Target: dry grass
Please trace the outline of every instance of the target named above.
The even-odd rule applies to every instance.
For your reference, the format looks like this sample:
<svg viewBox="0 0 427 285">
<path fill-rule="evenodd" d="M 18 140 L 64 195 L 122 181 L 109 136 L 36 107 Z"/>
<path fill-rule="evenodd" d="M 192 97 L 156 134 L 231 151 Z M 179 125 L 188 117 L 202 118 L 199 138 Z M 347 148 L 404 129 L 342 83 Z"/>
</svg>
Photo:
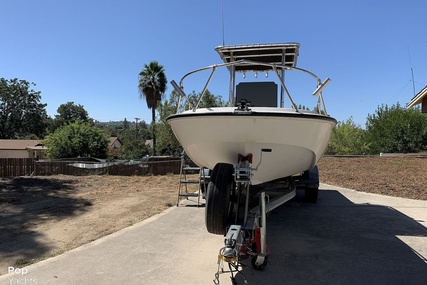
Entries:
<svg viewBox="0 0 427 285">
<path fill-rule="evenodd" d="M 102 176 L 65 176 L 61 175 L 48 177 L 23 177 L 0 179 L 0 268 L 17 265 L 22 266 L 69 250 L 134 224 L 163 211 L 169 207 L 176 205 L 177 200 L 178 176 L 152 176 L 148 177 Z"/>
<path fill-rule="evenodd" d="M 427 200 L 427 177 L 426 173 L 427 167 L 427 158 L 393 157 L 384 157 L 376 156 L 374 157 L 323 157 L 319 164 L 320 178 L 321 182 L 367 192 L 397 197 L 423 200 Z"/>
</svg>

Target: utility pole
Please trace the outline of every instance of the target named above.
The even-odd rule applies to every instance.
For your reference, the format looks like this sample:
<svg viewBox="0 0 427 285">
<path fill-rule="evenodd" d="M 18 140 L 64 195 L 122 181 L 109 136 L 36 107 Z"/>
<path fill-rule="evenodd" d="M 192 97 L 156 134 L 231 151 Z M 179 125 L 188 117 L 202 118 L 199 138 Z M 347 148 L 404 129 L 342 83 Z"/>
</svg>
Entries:
<svg viewBox="0 0 427 285">
<path fill-rule="evenodd" d="M 136 129 L 135 134 L 135 138 L 138 139 L 138 121 L 141 119 L 139 118 L 135 118 L 135 131 Z"/>
</svg>

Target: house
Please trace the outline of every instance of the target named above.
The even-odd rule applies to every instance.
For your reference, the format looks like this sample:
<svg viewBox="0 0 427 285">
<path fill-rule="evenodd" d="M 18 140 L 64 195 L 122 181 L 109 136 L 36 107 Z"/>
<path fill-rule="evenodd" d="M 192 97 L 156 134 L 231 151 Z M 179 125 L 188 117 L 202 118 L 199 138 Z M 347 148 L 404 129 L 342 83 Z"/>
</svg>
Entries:
<svg viewBox="0 0 427 285">
<path fill-rule="evenodd" d="M 0 139 L 0 158 L 30 158 L 43 159 L 45 154 L 46 148 L 42 144 L 40 140 L 24 140 L 4 139 Z"/>
<path fill-rule="evenodd" d="M 109 149 L 118 149 L 122 146 L 122 142 L 120 141 L 118 137 L 110 137 L 109 140 Z"/>
<path fill-rule="evenodd" d="M 24 140 L 4 139 L 0 139 L 0 158 L 27 158 L 44 159 L 47 147 L 43 146 L 41 140 Z M 116 154 L 118 149 L 122 146 L 122 142 L 116 137 L 109 137 L 109 146 L 108 148 L 110 153 Z"/>
<path fill-rule="evenodd" d="M 421 112 L 423 113 L 427 113 L 427 86 L 426 86 L 418 93 L 413 97 L 409 103 L 407 103 L 407 107 L 410 108 L 416 105 L 421 104 Z"/>
<path fill-rule="evenodd" d="M 122 143 L 118 137 L 111 137 L 109 138 L 108 155 L 113 157 L 116 158 L 119 156 L 119 149 L 121 148 L 122 144 Z"/>
</svg>

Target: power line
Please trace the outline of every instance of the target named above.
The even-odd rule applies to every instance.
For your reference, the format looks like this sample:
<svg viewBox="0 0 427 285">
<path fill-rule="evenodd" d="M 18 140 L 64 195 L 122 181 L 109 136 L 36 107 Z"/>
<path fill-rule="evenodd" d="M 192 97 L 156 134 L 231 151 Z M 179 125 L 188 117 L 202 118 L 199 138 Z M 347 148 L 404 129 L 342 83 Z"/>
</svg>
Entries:
<svg viewBox="0 0 427 285">
<path fill-rule="evenodd" d="M 393 99 L 397 98 L 400 94 L 408 85 L 411 81 L 412 80 L 408 80 L 408 82 L 400 89 L 392 96 L 385 102 L 388 103 Z"/>
</svg>

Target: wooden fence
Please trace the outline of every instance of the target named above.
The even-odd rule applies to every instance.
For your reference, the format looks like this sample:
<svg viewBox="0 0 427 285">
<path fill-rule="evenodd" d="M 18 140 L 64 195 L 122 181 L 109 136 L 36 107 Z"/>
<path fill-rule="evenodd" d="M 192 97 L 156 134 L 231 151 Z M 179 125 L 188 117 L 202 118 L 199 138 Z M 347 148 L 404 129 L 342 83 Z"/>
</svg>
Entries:
<svg viewBox="0 0 427 285">
<path fill-rule="evenodd" d="M 143 162 L 136 164 L 129 164 L 111 163 L 105 164 L 71 161 L 48 161 L 42 160 L 38 161 L 31 158 L 0 158 L 0 177 L 31 176 L 29 175 L 42 176 L 57 175 L 61 174 L 66 175 L 74 175 L 78 176 L 87 175 L 118 175 L 122 176 L 145 175 L 154 175 L 179 174 L 180 170 L 180 159 L 173 159 L 169 158 L 158 161 L 154 160 Z"/>
<path fill-rule="evenodd" d="M 30 175 L 34 170 L 34 163 L 35 159 L 29 158 L 0 158 L 0 176 L 2 177 L 6 177 L 23 176 Z"/>
</svg>

